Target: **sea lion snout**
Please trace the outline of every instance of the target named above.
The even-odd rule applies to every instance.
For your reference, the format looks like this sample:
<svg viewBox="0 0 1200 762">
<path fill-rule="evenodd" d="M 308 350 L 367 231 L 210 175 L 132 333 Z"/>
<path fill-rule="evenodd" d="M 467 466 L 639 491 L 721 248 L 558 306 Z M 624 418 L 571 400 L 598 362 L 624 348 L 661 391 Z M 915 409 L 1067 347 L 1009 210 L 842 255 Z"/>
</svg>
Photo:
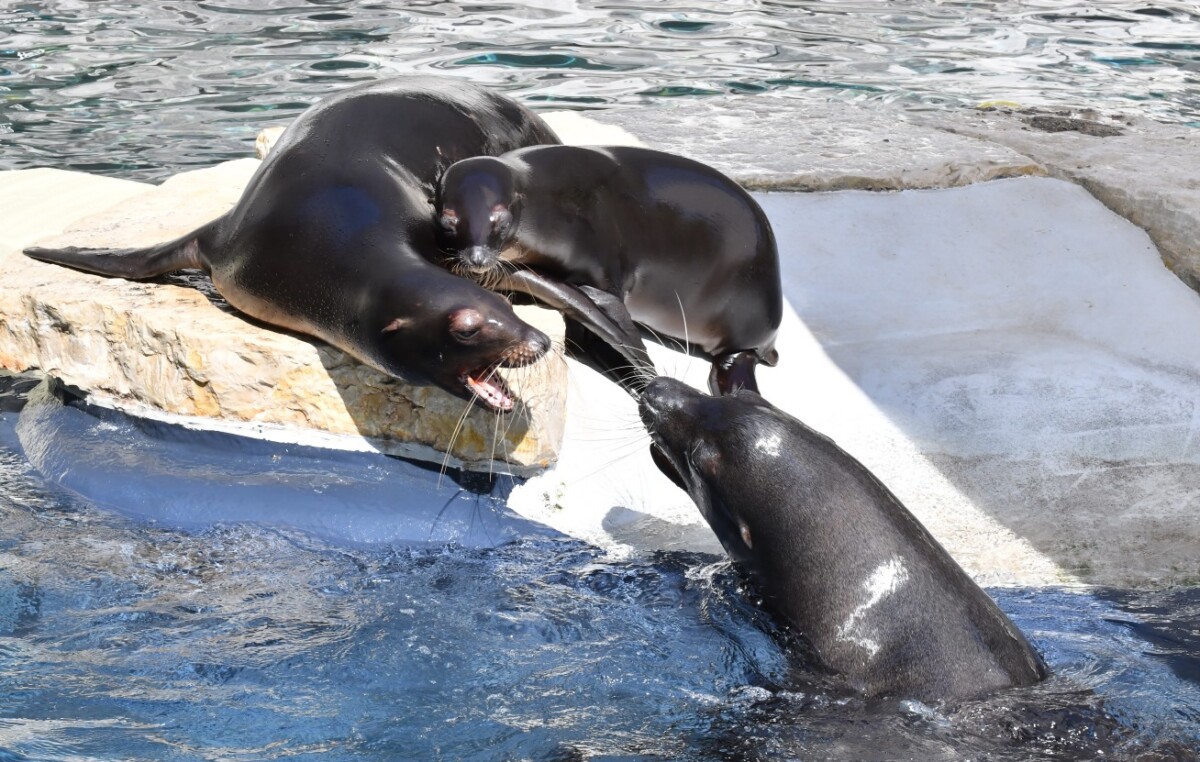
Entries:
<svg viewBox="0 0 1200 762">
<path fill-rule="evenodd" d="M 536 361 L 549 351 L 551 344 L 549 337 L 539 330 L 530 327 L 524 340 L 512 346 L 504 358 L 504 364 L 509 367 L 517 367 L 527 365 Z"/>
<path fill-rule="evenodd" d="M 497 265 L 501 251 L 511 238 L 516 224 L 514 204 L 517 198 L 511 169 L 498 157 L 476 156 L 459 161 L 450 166 L 440 179 L 436 196 L 439 220 L 444 247 L 453 252 L 459 266 L 478 272 L 490 270 Z"/>
<path fill-rule="evenodd" d="M 645 425 L 652 428 L 664 422 L 664 419 L 670 412 L 680 410 L 688 396 L 698 394 L 684 383 L 670 377 L 660 376 L 651 381 L 643 391 L 639 404 L 639 413 Z"/>
<path fill-rule="evenodd" d="M 701 417 L 696 414 L 701 404 L 710 397 L 676 379 L 660 375 L 651 381 L 644 390 L 639 401 L 639 415 L 656 442 L 667 450 L 683 448 L 683 444 L 703 435 L 702 426 L 696 426 Z"/>
<path fill-rule="evenodd" d="M 497 251 L 485 245 L 475 245 L 462 250 L 459 255 L 460 261 L 468 267 L 474 270 L 487 270 L 492 268 L 500 257 Z"/>
</svg>

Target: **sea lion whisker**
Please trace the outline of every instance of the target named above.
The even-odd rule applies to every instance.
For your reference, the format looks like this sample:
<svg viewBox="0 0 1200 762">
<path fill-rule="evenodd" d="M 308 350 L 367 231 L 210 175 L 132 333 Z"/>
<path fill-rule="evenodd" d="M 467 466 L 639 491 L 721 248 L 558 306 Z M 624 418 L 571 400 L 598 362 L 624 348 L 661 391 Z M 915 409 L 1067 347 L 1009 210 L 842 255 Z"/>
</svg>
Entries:
<svg viewBox="0 0 1200 762">
<path fill-rule="evenodd" d="M 595 446 L 610 449 L 623 448 L 625 445 L 633 443 L 640 443 L 643 432 L 636 431 L 631 428 L 621 432 L 622 436 L 600 436 L 596 437 L 585 435 L 577 436 L 578 441 L 586 442 Z"/>
<path fill-rule="evenodd" d="M 443 505 L 439 510 L 431 523 L 427 537 L 427 542 L 432 543 L 434 533 L 443 516 L 455 499 L 463 492 L 463 488 L 458 488 Z M 439 481 L 439 490 L 440 488 L 440 479 Z"/>
<path fill-rule="evenodd" d="M 684 343 L 687 347 L 691 344 L 689 335 L 686 310 L 684 307 L 682 299 L 677 290 L 674 293 L 679 309 L 684 331 Z"/>
<path fill-rule="evenodd" d="M 636 447 L 632 446 L 626 451 L 620 453 L 603 462 L 595 469 L 584 474 L 575 476 L 564 483 L 568 486 L 573 486 L 596 475 L 597 474 L 610 468 L 615 464 L 643 450 L 645 446 L 646 442 L 640 442 Z"/>
<path fill-rule="evenodd" d="M 448 441 L 444 454 L 439 474 L 438 487 L 440 488 L 443 479 L 448 469 L 448 464 L 454 445 L 475 402 L 479 395 L 472 390 L 472 399 L 468 400 L 464 406 L 462 414 L 459 417 Z"/>
<path fill-rule="evenodd" d="M 501 414 L 498 410 L 493 413 L 493 427 L 490 448 L 490 452 L 488 464 L 488 473 L 489 479 L 493 477 L 496 453 L 496 450 L 499 443 Z"/>
</svg>

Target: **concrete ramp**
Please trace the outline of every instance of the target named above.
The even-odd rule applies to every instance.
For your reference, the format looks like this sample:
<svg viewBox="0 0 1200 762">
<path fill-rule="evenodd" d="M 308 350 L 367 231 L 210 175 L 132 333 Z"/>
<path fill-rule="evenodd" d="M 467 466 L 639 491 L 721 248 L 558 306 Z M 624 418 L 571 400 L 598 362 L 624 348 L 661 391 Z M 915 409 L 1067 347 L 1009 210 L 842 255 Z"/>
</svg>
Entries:
<svg viewBox="0 0 1200 762">
<path fill-rule="evenodd" d="M 1111 212 L 1076 185 L 1044 178 L 1020 178 L 945 190 L 887 193 L 759 194 L 780 242 L 788 310 L 779 345 L 780 365 L 760 372 L 762 391 L 772 402 L 830 436 L 875 472 L 983 584 L 1088 584 L 1136 586 L 1197 582 L 1200 570 L 1200 298 L 1168 271 L 1145 233 Z M 557 468 L 518 489 L 512 504 L 528 514 L 619 551 L 657 546 L 668 536 L 705 550 L 714 546 L 694 507 L 650 465 L 633 403 L 593 374 L 574 367 L 569 394 L 566 441 Z M 704 388 L 707 365 L 670 351 L 655 352 L 662 370 Z"/>
</svg>

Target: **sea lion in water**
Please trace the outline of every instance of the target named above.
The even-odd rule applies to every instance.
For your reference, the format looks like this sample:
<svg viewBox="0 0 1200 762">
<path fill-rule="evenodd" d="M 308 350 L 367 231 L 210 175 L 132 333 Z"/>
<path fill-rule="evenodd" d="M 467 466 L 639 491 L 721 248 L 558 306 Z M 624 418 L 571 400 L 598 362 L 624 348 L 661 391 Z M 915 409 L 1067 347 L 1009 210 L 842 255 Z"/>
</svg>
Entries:
<svg viewBox="0 0 1200 762">
<path fill-rule="evenodd" d="M 140 280 L 187 267 L 206 270 L 220 294 L 235 308 L 262 321 L 321 338 L 379 370 L 414 384 L 433 384 L 466 400 L 477 397 L 494 410 L 510 410 L 515 402 L 495 368 L 532 363 L 550 347 L 548 336 L 521 321 L 505 299 L 430 263 L 437 250 L 432 199 L 437 176 L 448 164 L 476 154 L 497 154 L 523 146 L 558 142 L 543 120 L 510 99 L 454 78 L 412 77 L 373 82 L 343 90 L 307 109 L 293 122 L 253 176 L 234 210 L 174 241 L 142 249 L 26 249 L 33 258 L 99 274 Z"/>
<path fill-rule="evenodd" d="M 640 414 L 654 442 L 652 449 L 660 469 L 689 493 L 729 554 L 754 576 L 769 606 L 810 642 L 821 661 L 864 695 L 920 699 L 926 702 L 963 699 L 1007 687 L 1034 684 L 1048 675 L 1044 663 L 1019 630 L 882 483 L 836 444 L 746 389 L 724 397 L 708 397 L 674 379 L 659 378 L 647 385 L 640 403 Z"/>
<path fill-rule="evenodd" d="M 755 365 L 777 363 L 774 345 L 783 310 L 777 249 L 771 226 L 757 202 L 732 180 L 704 164 L 668 153 L 633 147 L 583 147 L 555 145 L 520 149 L 497 157 L 473 157 L 452 165 L 440 180 L 437 199 L 443 246 L 452 252 L 451 268 L 488 286 L 527 291 L 612 342 L 641 348 L 640 336 L 628 317 L 657 334 L 680 340 L 713 362 L 709 385 L 715 395 L 744 387 L 756 390 Z M 648 359 L 637 370 L 656 376 Z"/>
</svg>

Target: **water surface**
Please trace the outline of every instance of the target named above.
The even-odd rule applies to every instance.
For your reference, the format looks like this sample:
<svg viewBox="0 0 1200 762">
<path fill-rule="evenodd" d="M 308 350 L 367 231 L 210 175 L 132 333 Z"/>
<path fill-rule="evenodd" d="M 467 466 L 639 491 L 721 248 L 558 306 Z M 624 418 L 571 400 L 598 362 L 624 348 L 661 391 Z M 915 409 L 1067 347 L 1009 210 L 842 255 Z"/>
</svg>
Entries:
<svg viewBox="0 0 1200 762">
<path fill-rule="evenodd" d="M 200 3 L 117 2 L 100 4 L 75 0 L 25 0 L 0 6 L 0 167 L 59 166 L 140 179 L 161 179 L 178 171 L 250 154 L 257 129 L 284 122 L 335 88 L 396 73 L 421 72 L 460 76 L 510 92 L 539 109 L 623 108 L 728 94 L 759 98 L 826 99 L 900 104 L 911 109 L 955 108 L 998 99 L 1029 106 L 1070 105 L 1188 124 L 1200 124 L 1200 2 L 943 2 L 939 0 L 897 0 L 890 2 L 786 2 L 710 0 L 533 0 L 521 3 L 312 0 L 224 0 Z"/>
<path fill-rule="evenodd" d="M 1056 674 L 1040 685 L 945 709 L 895 701 L 865 702 L 847 694 L 803 659 L 804 649 L 754 605 L 754 592 L 727 562 L 716 556 L 675 552 L 622 561 L 578 541 L 532 536 L 490 548 L 430 541 L 366 544 L 325 539 L 288 522 L 288 501 L 261 512 L 256 522 L 234 521 L 182 488 L 163 493 L 159 516 L 192 509 L 191 529 L 175 528 L 139 503 L 99 505 L 46 479 L 28 463 L 21 439 L 43 419 L 21 421 L 25 384 L 4 380 L 0 409 L 0 760 L 670 760 L 887 759 L 958 760 L 1188 759 L 1200 741 L 1200 594 L 1195 590 L 1142 593 L 1116 591 L 992 590 L 993 595 L 1046 658 Z M 107 413 L 96 420 L 113 425 L 109 446 L 145 456 L 155 432 L 117 426 Z M 370 489 L 361 507 L 344 491 L 339 508 L 353 524 L 358 509 L 380 523 Z M 178 431 L 163 456 L 178 457 L 188 435 Z M 203 434 L 195 437 L 196 456 L 209 458 Z M 394 522 L 415 520 L 398 500 Z M 296 462 L 284 457 L 278 475 L 294 474 Z"/>
</svg>

